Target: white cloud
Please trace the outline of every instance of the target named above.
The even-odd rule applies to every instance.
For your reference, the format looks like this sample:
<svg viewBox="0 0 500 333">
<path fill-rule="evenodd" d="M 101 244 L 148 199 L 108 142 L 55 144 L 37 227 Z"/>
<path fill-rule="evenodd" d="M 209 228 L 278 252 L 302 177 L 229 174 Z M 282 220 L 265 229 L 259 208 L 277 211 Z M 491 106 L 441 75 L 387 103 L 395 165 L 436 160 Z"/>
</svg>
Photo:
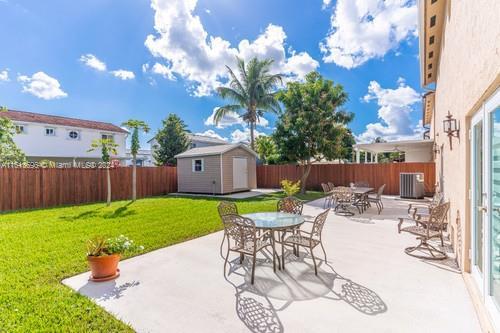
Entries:
<svg viewBox="0 0 500 333">
<path fill-rule="evenodd" d="M 47 100 L 62 98 L 67 97 L 67 93 L 62 90 L 60 84 L 57 79 L 51 77 L 45 73 L 40 71 L 34 74 L 30 77 L 25 75 L 19 75 L 17 79 L 23 86 L 23 92 L 27 92 L 39 98 Z"/>
<path fill-rule="evenodd" d="M 193 13 L 197 4 L 197 0 L 152 0 L 152 7 L 155 12 L 155 29 L 157 33 L 146 38 L 145 45 L 155 57 L 164 58 L 165 66 L 171 74 L 178 75 L 189 82 L 189 88 L 195 96 L 211 95 L 215 88 L 225 83 L 227 78 L 226 65 L 234 68 L 236 55 L 247 60 L 254 56 L 274 59 L 272 70 L 276 72 L 283 72 L 298 79 L 302 78 L 305 72 L 316 69 L 319 64 L 306 53 L 290 54 L 285 50 L 285 42 L 286 36 L 282 27 L 271 24 L 252 42 L 245 39 L 240 41 L 237 47 L 232 47 L 228 41 L 220 37 L 208 35 L 199 17 Z"/>
<path fill-rule="evenodd" d="M 205 9 L 205 11 L 207 14 L 211 14 L 211 13 L 210 9 Z"/>
<path fill-rule="evenodd" d="M 396 89 L 382 88 L 379 83 L 375 81 L 371 81 L 368 88 L 368 93 L 364 96 L 363 101 L 368 102 L 375 101 L 380 108 L 378 110 L 378 118 L 382 121 L 375 123 L 371 123 L 366 126 L 366 131 L 356 137 L 358 142 L 371 142 L 378 137 L 381 137 L 388 141 L 417 139 L 421 136 L 422 130 L 421 122 L 414 126 L 410 116 L 414 110 L 412 106 L 421 100 L 420 95 L 412 88 L 406 85 L 405 80 L 398 79 L 399 85 Z"/>
<path fill-rule="evenodd" d="M 219 107 L 213 109 L 212 114 L 205 120 L 204 124 L 207 126 L 215 126 L 218 128 L 224 128 L 235 125 L 245 125 L 245 122 L 239 116 L 236 112 L 230 112 L 225 115 L 217 125 L 215 123 L 215 114 Z M 261 116 L 255 125 L 267 128 L 269 125 L 269 121 Z"/>
<path fill-rule="evenodd" d="M 9 76 L 8 69 L 6 69 L 1 71 L 0 72 L 0 82 L 5 82 L 10 81 Z"/>
<path fill-rule="evenodd" d="M 242 130 L 238 129 L 234 130 L 231 134 L 231 142 L 235 143 L 246 142 L 250 142 L 250 129 L 246 127 Z M 254 130 L 254 138 L 256 138 L 259 136 L 263 136 L 267 135 L 265 133 Z"/>
<path fill-rule="evenodd" d="M 204 131 L 206 132 L 195 133 L 196 135 L 200 135 L 205 136 L 216 138 L 222 140 L 228 141 L 228 138 L 222 136 L 217 133 L 213 130 L 209 129 L 211 130 Z"/>
<path fill-rule="evenodd" d="M 320 48 L 324 55 L 323 60 L 327 63 L 333 62 L 339 66 L 350 69 L 358 66 L 373 58 L 383 57 L 389 51 L 397 47 L 399 43 L 417 34 L 417 7 L 414 0 L 338 0 L 332 13 L 330 31 L 324 41 L 320 44 Z"/>
<path fill-rule="evenodd" d="M 155 63 L 151 69 L 152 72 L 156 74 L 158 74 L 169 80 L 174 81 L 176 80 L 175 76 L 173 74 L 172 69 L 164 65 L 159 63 Z"/>
<path fill-rule="evenodd" d="M 117 70 L 116 70 L 109 72 L 116 77 L 121 79 L 122 80 L 130 80 L 135 78 L 135 74 L 133 72 L 121 69 Z"/>
<path fill-rule="evenodd" d="M 332 0 L 323 0 L 323 3 L 322 8 L 325 9 L 330 5 L 331 1 Z"/>
<path fill-rule="evenodd" d="M 106 71 L 107 67 L 105 63 L 97 58 L 95 55 L 91 54 L 85 54 L 87 55 L 82 55 L 79 60 L 87 66 L 94 69 L 98 71 Z"/>
</svg>

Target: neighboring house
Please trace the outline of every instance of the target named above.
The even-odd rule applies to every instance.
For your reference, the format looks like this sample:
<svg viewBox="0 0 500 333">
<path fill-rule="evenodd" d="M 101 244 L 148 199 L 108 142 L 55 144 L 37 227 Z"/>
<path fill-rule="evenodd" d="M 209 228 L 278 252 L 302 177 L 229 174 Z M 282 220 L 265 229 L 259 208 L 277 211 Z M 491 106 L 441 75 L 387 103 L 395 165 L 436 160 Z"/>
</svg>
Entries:
<svg viewBox="0 0 500 333">
<path fill-rule="evenodd" d="M 155 166 L 154 161 L 152 155 L 151 150 L 147 149 L 139 149 L 139 150 L 136 157 L 136 165 L 139 166 Z M 127 165 L 132 165 L 132 160 L 133 158 L 131 152 L 129 148 L 126 149 L 127 161 Z"/>
<path fill-rule="evenodd" d="M 419 10 L 420 64 L 421 83 L 424 87 L 432 90 L 424 96 L 423 124 L 429 128 L 429 137 L 435 141 L 436 173 L 439 179 L 438 187 L 451 204 L 448 221 L 451 240 L 468 289 L 473 298 L 484 331 L 500 331 L 500 35 L 500 0 L 459 1 L 426 0 L 420 2 Z"/>
<path fill-rule="evenodd" d="M 378 163 L 379 154 L 386 153 L 392 153 L 397 152 L 404 153 L 404 162 L 433 162 L 433 140 L 427 139 L 423 140 L 414 140 L 400 141 L 384 142 L 360 144 L 353 145 L 354 150 L 356 153 L 356 163 Z M 361 161 L 360 156 L 360 152 L 365 152 L 364 157 L 364 161 Z"/>
<path fill-rule="evenodd" d="M 227 141 L 208 136 L 199 135 L 190 133 L 187 133 L 188 136 L 191 142 L 190 144 L 190 148 L 199 148 L 203 147 L 228 144 Z M 153 164 L 154 162 L 154 151 L 158 148 L 158 143 L 155 137 L 151 138 L 148 142 L 150 145 L 151 152 L 153 157 Z"/>
<path fill-rule="evenodd" d="M 17 133 L 14 137 L 15 144 L 26 154 L 28 160 L 34 162 L 42 160 L 49 160 L 60 163 L 64 163 L 68 166 L 74 165 L 78 162 L 97 162 L 102 160 L 100 151 L 87 152 L 93 140 L 101 138 L 112 138 L 117 144 L 118 155 L 111 157 L 125 163 L 126 155 L 125 144 L 128 132 L 117 126 L 109 123 L 27 112 L 10 110 L 0 115 L 10 118 L 16 126 Z"/>
<path fill-rule="evenodd" d="M 241 144 L 227 144 L 225 145 L 218 145 L 195 148 L 190 149 L 180 154 L 176 155 L 177 163 L 178 191 L 183 192 L 198 193 L 221 194 L 245 191 L 256 188 L 256 164 L 257 154 L 245 145 Z"/>
</svg>

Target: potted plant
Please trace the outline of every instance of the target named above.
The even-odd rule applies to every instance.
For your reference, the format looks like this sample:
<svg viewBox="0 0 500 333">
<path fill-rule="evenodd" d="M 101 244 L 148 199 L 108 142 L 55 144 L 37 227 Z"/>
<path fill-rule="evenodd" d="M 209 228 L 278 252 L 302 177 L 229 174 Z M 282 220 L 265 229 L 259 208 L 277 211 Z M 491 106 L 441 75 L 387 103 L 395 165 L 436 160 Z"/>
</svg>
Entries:
<svg viewBox="0 0 500 333">
<path fill-rule="evenodd" d="M 121 236 L 110 238 L 105 238 L 99 236 L 89 240 L 87 246 L 87 258 L 91 271 L 91 275 L 90 280 L 99 282 L 111 280 L 117 278 L 119 275 L 118 263 L 123 253 L 134 251 L 142 251 L 144 246 L 137 246 L 133 241 L 122 235 Z"/>
</svg>

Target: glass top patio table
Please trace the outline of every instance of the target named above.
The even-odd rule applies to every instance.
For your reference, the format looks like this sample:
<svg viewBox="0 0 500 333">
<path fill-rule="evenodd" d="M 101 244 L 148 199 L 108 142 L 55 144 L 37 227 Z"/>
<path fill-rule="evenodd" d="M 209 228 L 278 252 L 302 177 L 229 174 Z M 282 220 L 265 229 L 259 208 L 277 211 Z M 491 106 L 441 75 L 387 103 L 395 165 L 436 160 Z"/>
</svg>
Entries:
<svg viewBox="0 0 500 333">
<path fill-rule="evenodd" d="M 277 212 L 261 212 L 257 213 L 243 214 L 242 216 L 252 219 L 254 221 L 256 228 L 261 229 L 275 229 L 273 230 L 293 228 L 300 225 L 305 222 L 304 216 L 289 213 Z"/>
</svg>

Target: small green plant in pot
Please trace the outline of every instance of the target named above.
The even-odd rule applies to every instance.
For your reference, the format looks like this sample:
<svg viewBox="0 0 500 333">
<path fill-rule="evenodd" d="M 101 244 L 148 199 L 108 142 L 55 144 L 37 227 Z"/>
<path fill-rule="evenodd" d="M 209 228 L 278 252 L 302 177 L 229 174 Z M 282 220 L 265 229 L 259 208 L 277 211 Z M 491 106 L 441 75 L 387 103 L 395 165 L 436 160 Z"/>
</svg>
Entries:
<svg viewBox="0 0 500 333">
<path fill-rule="evenodd" d="M 295 181 L 295 183 L 287 179 L 285 179 L 280 182 L 283 192 L 289 197 L 293 196 L 296 194 L 300 191 L 300 185 L 301 183 L 299 179 L 296 183 Z"/>
<path fill-rule="evenodd" d="M 122 235 L 118 236 L 119 237 L 105 238 L 100 236 L 90 239 L 87 244 L 87 258 L 91 271 L 91 280 L 95 282 L 112 280 L 118 277 L 119 275 L 118 263 L 123 253 L 142 251 L 144 248 L 135 244 L 133 241 Z"/>
</svg>

